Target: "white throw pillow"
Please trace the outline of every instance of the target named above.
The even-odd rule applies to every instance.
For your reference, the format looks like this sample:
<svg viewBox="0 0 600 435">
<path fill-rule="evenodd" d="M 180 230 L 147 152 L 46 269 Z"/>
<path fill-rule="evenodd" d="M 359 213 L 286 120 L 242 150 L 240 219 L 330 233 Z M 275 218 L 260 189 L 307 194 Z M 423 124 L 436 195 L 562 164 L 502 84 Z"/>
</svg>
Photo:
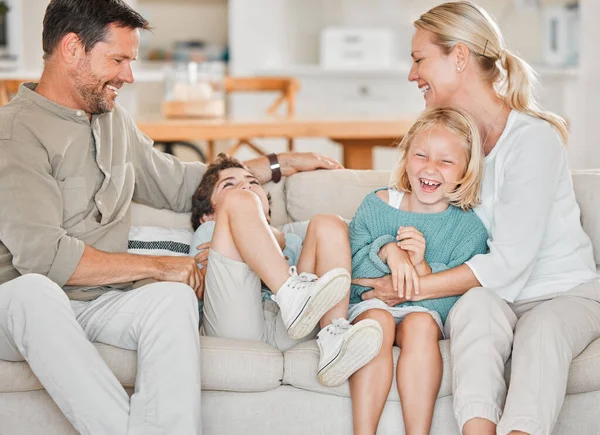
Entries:
<svg viewBox="0 0 600 435">
<path fill-rule="evenodd" d="M 193 236 L 192 232 L 184 229 L 153 226 L 132 226 L 129 234 L 128 253 L 145 255 L 164 256 L 162 255 L 177 256 L 188 256 Z"/>
</svg>

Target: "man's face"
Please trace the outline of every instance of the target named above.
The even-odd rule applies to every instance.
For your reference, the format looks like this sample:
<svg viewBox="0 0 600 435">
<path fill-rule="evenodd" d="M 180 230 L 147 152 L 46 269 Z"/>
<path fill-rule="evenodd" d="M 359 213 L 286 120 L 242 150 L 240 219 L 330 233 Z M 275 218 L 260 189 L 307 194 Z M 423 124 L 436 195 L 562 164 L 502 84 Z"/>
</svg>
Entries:
<svg viewBox="0 0 600 435">
<path fill-rule="evenodd" d="M 211 202 L 215 211 L 218 212 L 219 206 L 228 193 L 236 189 L 248 190 L 257 195 L 261 202 L 267 220 L 269 220 L 269 203 L 267 194 L 254 175 L 245 169 L 239 168 L 230 168 L 220 171 L 218 180 L 213 191 L 211 198 Z"/>
<path fill-rule="evenodd" d="M 85 112 L 92 114 L 101 114 L 113 110 L 119 90 L 124 83 L 133 83 L 134 79 L 130 62 L 137 59 L 139 43 L 139 29 L 124 28 L 109 24 L 105 40 L 97 43 L 88 53 L 83 55 L 75 70 L 71 74 L 77 90 L 83 102 Z"/>
</svg>

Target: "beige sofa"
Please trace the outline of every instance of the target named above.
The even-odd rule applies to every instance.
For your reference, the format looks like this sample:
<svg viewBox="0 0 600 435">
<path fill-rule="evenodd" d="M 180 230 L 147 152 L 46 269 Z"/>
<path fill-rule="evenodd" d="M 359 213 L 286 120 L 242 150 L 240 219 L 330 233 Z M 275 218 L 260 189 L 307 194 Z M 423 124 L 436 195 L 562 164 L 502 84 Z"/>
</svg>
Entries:
<svg viewBox="0 0 600 435">
<path fill-rule="evenodd" d="M 318 359 L 316 343 L 312 341 L 301 344 L 283 354 L 267 344 L 202 337 L 202 407 L 204 434 L 278 434 L 351 434 L 352 428 L 348 383 L 336 388 L 327 388 L 320 385 L 315 375 Z M 389 173 L 372 171 L 336 171 L 298 174 L 276 185 L 267 186 L 272 193 L 274 225 L 294 220 L 305 220 L 317 213 L 337 213 L 349 219 L 363 197 L 371 190 L 387 183 Z M 0 435 L 63 435 L 75 433 L 38 381 L 26 363 L 12 363 L 0 361 Z M 600 435 L 600 339 L 590 345 L 572 364 L 565 401 L 554 435 Z M 593 240 L 596 253 L 600 252 L 600 174 L 592 171 L 574 174 L 574 185 L 582 211 L 584 227 Z M 443 341 L 440 345 L 444 359 L 444 375 L 435 412 L 432 433 L 443 435 L 458 434 L 452 410 L 451 383 L 449 373 L 449 342 Z M 133 388 L 136 369 L 136 353 L 99 344 L 97 348 L 124 386 L 129 389 Z M 132 211 L 133 224 L 189 227 L 188 217 L 135 205 Z M 403 423 L 397 390 L 392 388 L 379 427 L 379 434 L 403 434 Z M 396 360 L 400 350 L 395 349 Z"/>
</svg>

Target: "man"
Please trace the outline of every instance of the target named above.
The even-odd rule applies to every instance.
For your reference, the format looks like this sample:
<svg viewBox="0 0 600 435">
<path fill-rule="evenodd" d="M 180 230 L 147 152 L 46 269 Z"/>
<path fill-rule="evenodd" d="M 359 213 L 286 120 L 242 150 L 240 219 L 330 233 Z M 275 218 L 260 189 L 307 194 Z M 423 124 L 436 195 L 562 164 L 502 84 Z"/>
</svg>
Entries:
<svg viewBox="0 0 600 435">
<path fill-rule="evenodd" d="M 185 163 L 155 150 L 128 115 L 115 102 L 121 86 L 134 81 L 131 64 L 138 56 L 139 29 L 148 29 L 148 22 L 120 0 L 51 0 L 44 18 L 43 41 L 45 65 L 39 84 L 24 84 L 13 101 L 0 110 L 0 281 L 0 345 L 0 359 L 27 362 L 70 422 L 82 434 L 200 434 L 200 372 L 197 301 L 194 292 L 202 288 L 202 279 L 193 257 L 151 257 L 126 254 L 132 200 L 181 212 L 190 211 L 190 199 L 206 168 L 202 163 Z M 130 398 L 90 342 L 99 342 L 139 351 L 135 394 Z M 303 170 L 340 167 L 336 162 L 314 154 L 280 154 L 281 171 L 285 176 Z M 262 183 L 272 179 L 268 159 L 263 157 L 246 163 Z M 131 282 L 149 278 L 160 281 L 131 291 Z"/>
</svg>

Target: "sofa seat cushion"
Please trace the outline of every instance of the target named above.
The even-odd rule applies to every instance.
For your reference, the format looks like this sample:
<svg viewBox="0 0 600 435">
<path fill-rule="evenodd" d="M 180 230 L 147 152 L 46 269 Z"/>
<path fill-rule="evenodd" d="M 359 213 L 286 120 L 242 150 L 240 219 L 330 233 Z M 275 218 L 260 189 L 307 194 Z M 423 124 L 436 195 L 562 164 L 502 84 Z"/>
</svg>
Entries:
<svg viewBox="0 0 600 435">
<path fill-rule="evenodd" d="M 258 392 L 271 390 L 280 386 L 283 375 L 283 356 L 281 352 L 266 344 L 259 342 L 232 340 L 202 336 L 201 341 L 201 381 L 203 390 L 237 391 L 242 392 Z M 9 362 L 0 360 L 0 393 L 33 391 L 44 389 L 26 362 Z M 96 348 L 121 383 L 126 388 L 134 388 L 137 364 L 137 352 L 126 350 L 103 344 L 95 343 Z"/>
<path fill-rule="evenodd" d="M 318 348 L 315 339 L 300 344 L 284 352 L 284 373 L 283 384 L 310 391 L 346 397 L 350 397 L 349 383 L 346 382 L 337 387 L 326 387 L 320 384 L 316 376 L 319 356 Z M 588 346 L 573 362 L 570 369 L 567 387 L 567 394 L 577 394 L 591 392 L 600 390 L 600 338 Z M 452 395 L 452 386 L 450 366 L 450 351 L 449 340 L 440 341 L 440 348 L 443 360 L 443 376 L 438 398 Z M 393 347 L 394 379 L 392 385 L 396 385 L 395 377 L 397 360 L 400 353 L 399 347 Z M 396 387 L 392 387 L 387 400 L 399 401 L 399 395 Z M 505 376 L 508 382 L 510 375 L 510 360 L 506 368 Z"/>
</svg>

